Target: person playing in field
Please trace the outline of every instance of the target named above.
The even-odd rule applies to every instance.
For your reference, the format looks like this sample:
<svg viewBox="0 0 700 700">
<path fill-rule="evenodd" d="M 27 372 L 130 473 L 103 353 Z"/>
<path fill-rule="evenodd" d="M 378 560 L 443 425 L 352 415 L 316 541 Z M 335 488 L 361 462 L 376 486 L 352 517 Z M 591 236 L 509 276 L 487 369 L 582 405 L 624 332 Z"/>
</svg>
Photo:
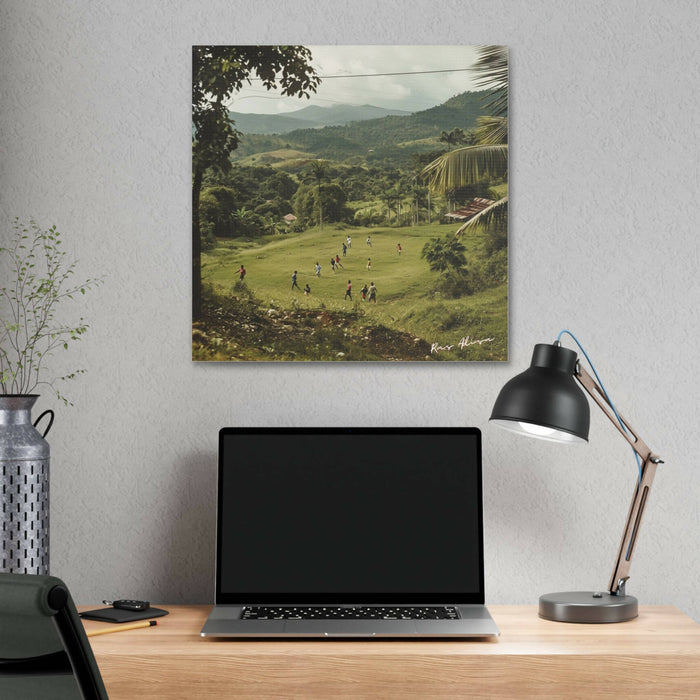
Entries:
<svg viewBox="0 0 700 700">
<path fill-rule="evenodd" d="M 241 264 L 240 268 L 238 271 L 240 281 L 243 281 L 247 273 L 245 268 L 243 264 Z"/>
<path fill-rule="evenodd" d="M 305 296 L 309 296 L 311 292 L 311 290 L 309 285 L 308 282 L 305 286 L 304 291 Z"/>
<path fill-rule="evenodd" d="M 351 280 L 348 280 L 348 281 L 344 298 L 344 300 L 348 298 L 352 301 L 352 296 L 351 291 L 352 287 Z"/>
<path fill-rule="evenodd" d="M 336 254 L 335 260 L 335 264 L 337 268 L 338 267 L 342 269 L 343 267 L 342 263 L 341 263 L 339 255 Z"/>
<path fill-rule="evenodd" d="M 376 305 L 376 295 L 377 289 L 373 282 L 371 282 L 368 290 L 369 298 L 369 302 L 374 302 Z"/>
<path fill-rule="evenodd" d="M 344 257 L 346 257 L 347 249 L 348 247 L 346 243 L 344 242 L 342 245 L 343 258 Z"/>
<path fill-rule="evenodd" d="M 371 271 L 371 258 L 368 258 L 366 267 L 368 271 Z"/>
<path fill-rule="evenodd" d="M 322 277 L 321 276 L 321 266 L 317 261 L 315 264 L 315 273 L 318 278 Z"/>
<path fill-rule="evenodd" d="M 351 237 L 349 234 L 346 239 L 348 249 L 349 248 L 351 248 Z"/>
<path fill-rule="evenodd" d="M 368 289 L 368 287 L 366 283 L 364 283 L 364 284 L 360 291 L 362 301 L 366 301 Z"/>
<path fill-rule="evenodd" d="M 372 247 L 371 238 L 371 237 L 372 236 L 368 235 L 366 240 L 366 244 L 368 247 Z"/>
<path fill-rule="evenodd" d="M 400 243 L 398 243 L 397 246 L 397 251 L 399 256 L 400 256 L 402 251 L 402 247 Z"/>
<path fill-rule="evenodd" d="M 335 265 L 336 265 L 334 256 L 333 258 L 332 256 L 330 259 L 331 268 L 334 273 L 335 271 Z"/>
<path fill-rule="evenodd" d="M 300 288 L 297 282 L 297 271 L 295 270 L 292 275 L 292 284 L 291 289 L 294 290 L 294 288 L 300 289 Z"/>
</svg>

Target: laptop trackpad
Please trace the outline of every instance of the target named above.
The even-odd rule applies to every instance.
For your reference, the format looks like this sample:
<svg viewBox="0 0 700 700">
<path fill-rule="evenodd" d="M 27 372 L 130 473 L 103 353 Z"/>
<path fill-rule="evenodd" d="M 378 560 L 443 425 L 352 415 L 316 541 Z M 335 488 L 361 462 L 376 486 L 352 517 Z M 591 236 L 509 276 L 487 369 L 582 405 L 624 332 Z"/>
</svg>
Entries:
<svg viewBox="0 0 700 700">
<path fill-rule="evenodd" d="M 316 635 L 326 637 L 371 637 L 387 635 L 399 636 L 416 634 L 416 624 L 412 621 L 362 620 L 300 620 L 298 621 L 286 621 L 284 631 L 288 635 Z"/>
<path fill-rule="evenodd" d="M 245 620 L 209 619 L 202 630 L 203 636 L 276 636 L 282 634 L 284 630 L 284 624 L 282 621 L 268 620 Z"/>
</svg>

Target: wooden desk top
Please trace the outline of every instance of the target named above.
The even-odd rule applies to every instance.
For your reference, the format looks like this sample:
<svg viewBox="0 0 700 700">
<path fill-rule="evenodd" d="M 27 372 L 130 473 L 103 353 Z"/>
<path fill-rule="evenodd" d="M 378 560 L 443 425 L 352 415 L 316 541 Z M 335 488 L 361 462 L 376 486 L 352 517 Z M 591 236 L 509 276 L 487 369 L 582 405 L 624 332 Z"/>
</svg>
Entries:
<svg viewBox="0 0 700 700">
<path fill-rule="evenodd" d="M 224 640 L 203 638 L 198 635 L 211 606 L 163 606 L 171 615 L 159 619 L 155 627 L 92 637 L 90 641 L 111 699 L 132 697 L 149 698 L 280 697 L 497 697 L 533 697 L 544 694 L 575 698 L 615 692 L 620 697 L 700 697 L 700 626 L 671 606 L 641 606 L 639 618 L 628 622 L 608 625 L 582 625 L 558 623 L 539 619 L 536 606 L 488 606 L 502 634 L 495 641 L 385 640 Z M 112 625 L 85 620 L 87 631 Z"/>
</svg>

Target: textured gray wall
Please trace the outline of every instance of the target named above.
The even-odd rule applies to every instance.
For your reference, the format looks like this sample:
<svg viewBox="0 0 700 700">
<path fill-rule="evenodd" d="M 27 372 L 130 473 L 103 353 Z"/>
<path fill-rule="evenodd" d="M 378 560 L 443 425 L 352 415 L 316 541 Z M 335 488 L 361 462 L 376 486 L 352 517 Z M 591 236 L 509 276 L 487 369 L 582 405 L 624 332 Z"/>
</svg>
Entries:
<svg viewBox="0 0 700 700">
<path fill-rule="evenodd" d="M 327 3 L 283 0 L 170 2 L 29 0 L 3 3 L 0 12 L 1 118 L 0 213 L 5 223 L 15 215 L 57 225 L 80 260 L 80 274 L 105 277 L 105 284 L 83 300 L 91 331 L 65 361 L 89 370 L 69 388 L 75 407 L 60 408 L 52 436 L 52 570 L 69 582 L 77 600 L 88 602 L 115 596 L 136 596 L 166 603 L 212 601 L 216 431 L 221 425 L 478 425 L 484 430 L 488 603 L 532 603 L 545 591 L 606 587 L 637 472 L 630 451 L 603 416 L 593 411 L 591 443 L 578 449 L 514 437 L 486 423 L 499 386 L 528 364 L 534 342 L 552 342 L 561 328 L 570 327 L 589 349 L 619 409 L 666 463 L 659 471 L 631 572 L 630 591 L 647 604 L 674 604 L 700 621 L 700 575 L 697 446 L 698 393 L 695 372 L 700 288 L 698 278 L 699 15 L 695 0 L 562 2 L 444 1 Z M 505 43 L 511 48 L 511 362 L 502 364 L 196 365 L 190 359 L 190 47 L 194 43 Z M 44 395 L 37 410 L 57 404 Z"/>
</svg>

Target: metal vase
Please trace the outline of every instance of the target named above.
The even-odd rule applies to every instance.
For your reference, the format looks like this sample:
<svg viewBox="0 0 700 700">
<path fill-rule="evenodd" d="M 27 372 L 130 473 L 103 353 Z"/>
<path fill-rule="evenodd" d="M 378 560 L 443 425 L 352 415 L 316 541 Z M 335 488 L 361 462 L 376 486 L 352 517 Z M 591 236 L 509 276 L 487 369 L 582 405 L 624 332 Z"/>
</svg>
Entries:
<svg viewBox="0 0 700 700">
<path fill-rule="evenodd" d="M 0 478 L 2 510 L 0 516 L 2 525 L 0 555 L 0 572 L 49 575 L 49 477 L 50 447 L 44 438 L 50 429 L 54 418 L 54 411 L 46 410 L 33 424 L 31 420 L 31 410 L 39 395 L 0 395 Z M 48 426 L 42 434 L 35 427 L 45 415 L 49 416 Z"/>
</svg>

